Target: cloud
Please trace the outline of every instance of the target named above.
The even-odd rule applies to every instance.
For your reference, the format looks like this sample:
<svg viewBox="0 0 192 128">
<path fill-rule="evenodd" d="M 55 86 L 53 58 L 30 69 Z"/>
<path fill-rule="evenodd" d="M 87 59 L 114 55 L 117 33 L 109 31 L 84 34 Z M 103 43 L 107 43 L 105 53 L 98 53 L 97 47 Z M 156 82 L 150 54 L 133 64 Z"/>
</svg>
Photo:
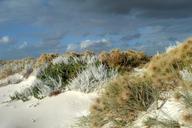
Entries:
<svg viewBox="0 0 192 128">
<path fill-rule="evenodd" d="M 67 45 L 67 49 L 65 50 L 69 51 L 73 51 L 78 50 L 79 46 L 78 44 L 71 44 L 73 43 Z"/>
<path fill-rule="evenodd" d="M 97 24 L 103 24 L 106 20 L 102 20 L 103 16 L 115 17 L 117 15 L 135 15 L 139 17 L 145 17 L 168 18 L 177 18 L 182 17 L 180 18 L 192 16 L 192 10 L 191 6 L 192 2 L 191 0 L 165 0 L 167 1 L 157 0 L 116 0 L 53 0 L 55 1 L 50 0 L 44 1 L 46 0 L 16 0 L 18 1 L 12 0 L 4 0 L 0 2 L 0 17 L 1 17 L 0 21 L 5 22 L 11 22 L 15 21 L 24 23 L 26 22 L 32 24 L 40 25 L 45 24 L 52 28 L 53 27 L 58 27 L 59 30 L 64 28 L 59 28 L 61 24 L 68 28 L 72 26 L 78 27 L 80 20 L 81 24 L 86 23 L 88 26 L 87 22 Z"/>
<path fill-rule="evenodd" d="M 8 36 L 2 36 L 0 39 L 0 44 L 8 44 L 12 43 L 13 40 Z"/>
<path fill-rule="evenodd" d="M 140 47 L 139 44 L 143 47 L 151 47 L 148 49 L 160 49 L 172 38 L 183 39 L 192 34 L 192 26 L 191 28 L 192 16 L 191 9 L 192 1 L 190 0 L 165 0 L 167 1 L 159 0 L 53 0 L 0 0 L 0 26 L 3 34 L 15 37 L 14 41 L 10 36 L 0 37 L 0 55 L 5 56 L 3 55 L 11 56 L 10 50 L 16 53 L 15 49 L 20 50 L 19 52 L 24 55 L 39 54 L 43 52 L 50 52 L 59 51 L 64 52 L 64 50 L 75 50 L 92 49 L 97 50 L 115 47 L 124 48 L 130 48 L 130 46 Z M 101 38 L 110 39 L 110 42 L 100 40 L 85 40 L 87 39 L 103 39 Z M 24 42 L 26 40 L 31 43 L 26 45 Z M 76 42 L 73 44 L 68 44 L 71 42 Z M 8 45 L 1 45 L 3 44 L 10 44 Z M 85 41 L 79 42 L 84 39 Z M 17 54 L 13 55 L 17 57 Z"/>
<path fill-rule="evenodd" d="M 23 49 L 27 47 L 28 46 L 28 42 L 24 41 L 26 42 L 24 42 L 17 48 L 22 49 Z"/>
<path fill-rule="evenodd" d="M 192 16 L 191 12 L 192 10 L 191 6 L 192 2 L 191 0 L 167 0 L 165 1 L 159 0 L 117 0 L 72 0 L 57 0 L 53 2 L 50 2 L 51 5 L 55 5 L 59 7 L 61 7 L 67 5 L 69 5 L 65 7 L 73 9 L 76 11 L 81 12 L 86 12 L 98 14 L 98 13 L 103 14 L 109 14 L 126 15 L 132 13 L 132 11 L 137 10 L 142 10 L 139 16 L 150 17 L 164 18 L 171 17 L 177 18 L 180 17 L 187 17 Z"/>
<path fill-rule="evenodd" d="M 97 40 L 93 41 L 89 40 L 82 41 L 80 44 L 81 49 L 96 49 L 100 48 L 109 47 L 111 44 L 111 42 L 105 39 L 101 39 L 103 40 Z"/>
<path fill-rule="evenodd" d="M 99 51 L 107 49 L 110 47 L 111 47 L 112 43 L 112 42 L 106 39 L 103 39 L 99 40 L 85 40 L 81 42 L 78 44 L 73 44 L 75 43 L 68 44 L 66 50 L 69 51 L 77 51 L 86 50 L 84 49 L 88 50 Z"/>
</svg>

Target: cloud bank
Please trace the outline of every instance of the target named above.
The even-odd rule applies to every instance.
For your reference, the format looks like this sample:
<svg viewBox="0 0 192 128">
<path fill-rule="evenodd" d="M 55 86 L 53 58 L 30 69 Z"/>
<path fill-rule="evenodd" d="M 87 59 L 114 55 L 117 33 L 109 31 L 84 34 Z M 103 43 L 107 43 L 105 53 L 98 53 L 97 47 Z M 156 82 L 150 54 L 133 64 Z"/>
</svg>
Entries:
<svg viewBox="0 0 192 128">
<path fill-rule="evenodd" d="M 99 50 L 100 47 L 96 45 L 103 45 L 103 47 L 113 48 L 114 47 L 126 49 L 131 48 L 144 50 L 153 54 L 158 50 L 161 50 L 168 45 L 176 41 L 176 40 L 180 41 L 192 35 L 192 25 L 191 27 L 192 17 L 191 9 L 192 1 L 190 0 L 168 0 L 164 1 L 160 0 L 95 0 L 20 0 L 0 0 L 0 59 L 13 58 L 18 58 L 31 55 L 36 56 L 44 52 L 63 52 L 66 50 L 80 50 L 84 48 Z M 101 41 L 101 39 L 106 39 L 111 41 L 110 47 L 104 43 L 98 42 L 91 43 L 94 41 Z M 28 42 L 27 45 L 22 42 Z M 70 42 L 76 42 L 73 44 Z M 4 45 L 12 43 L 10 45 Z"/>
</svg>

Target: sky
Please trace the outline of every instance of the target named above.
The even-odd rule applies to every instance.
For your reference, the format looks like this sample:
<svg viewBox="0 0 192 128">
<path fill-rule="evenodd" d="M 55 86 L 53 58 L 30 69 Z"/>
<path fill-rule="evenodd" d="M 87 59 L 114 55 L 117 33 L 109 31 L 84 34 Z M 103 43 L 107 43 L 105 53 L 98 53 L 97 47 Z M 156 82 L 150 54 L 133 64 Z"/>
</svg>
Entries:
<svg viewBox="0 0 192 128">
<path fill-rule="evenodd" d="M 43 53 L 63 53 L 67 51 L 76 51 L 91 50 L 97 52 L 104 50 L 109 50 L 114 48 L 118 48 L 124 50 L 130 49 L 141 50 L 150 55 L 163 51 L 166 47 L 179 41 L 182 41 L 192 35 L 192 0 L 0 0 L 0 59 L 17 59 L 30 56 L 36 57 Z"/>
</svg>

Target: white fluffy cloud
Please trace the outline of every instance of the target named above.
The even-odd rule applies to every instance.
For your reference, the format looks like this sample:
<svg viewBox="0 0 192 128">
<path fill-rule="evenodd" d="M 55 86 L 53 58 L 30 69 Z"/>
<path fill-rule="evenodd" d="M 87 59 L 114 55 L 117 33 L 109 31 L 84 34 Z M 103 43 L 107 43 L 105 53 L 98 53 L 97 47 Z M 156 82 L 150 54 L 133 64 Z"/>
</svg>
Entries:
<svg viewBox="0 0 192 128">
<path fill-rule="evenodd" d="M 0 38 L 0 44 L 9 44 L 13 41 L 12 40 L 9 36 L 3 36 L 1 37 Z"/>
<path fill-rule="evenodd" d="M 102 39 L 100 40 L 87 40 L 83 41 L 78 44 L 72 44 L 74 43 L 68 44 L 68 45 L 66 50 L 69 51 L 79 50 L 83 50 L 87 49 L 95 51 L 94 50 L 98 51 L 96 50 L 104 49 L 111 46 L 112 43 L 110 43 L 112 42 L 106 39 Z"/>
<path fill-rule="evenodd" d="M 111 45 L 111 42 L 105 39 L 101 39 L 103 40 L 94 40 L 96 41 L 86 40 L 81 42 L 80 47 L 82 49 L 96 48 L 100 47 L 98 48 L 103 47 L 107 47 Z"/>
<path fill-rule="evenodd" d="M 77 44 L 68 44 L 67 49 L 65 50 L 69 51 L 73 51 L 78 49 L 79 47 L 79 45 Z"/>
</svg>

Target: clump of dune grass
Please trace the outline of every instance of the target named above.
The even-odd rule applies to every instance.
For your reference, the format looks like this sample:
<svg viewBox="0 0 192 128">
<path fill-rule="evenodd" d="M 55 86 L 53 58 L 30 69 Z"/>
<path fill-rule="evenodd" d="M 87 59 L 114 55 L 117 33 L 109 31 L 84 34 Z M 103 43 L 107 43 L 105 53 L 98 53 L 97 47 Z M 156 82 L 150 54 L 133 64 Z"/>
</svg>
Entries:
<svg viewBox="0 0 192 128">
<path fill-rule="evenodd" d="M 92 64 L 94 65 L 89 65 L 86 69 L 79 73 L 78 73 L 77 77 L 74 78 L 70 80 L 68 87 L 71 89 L 69 90 L 75 90 L 87 93 L 98 91 L 102 89 L 104 84 L 105 83 L 113 78 L 117 76 L 118 73 L 117 70 L 113 69 L 107 69 L 106 66 L 102 65 L 103 64 L 98 65 Z"/>
<path fill-rule="evenodd" d="M 58 78 L 62 78 L 62 85 L 64 89 L 66 85 L 67 85 L 69 80 L 77 76 L 77 73 L 80 72 L 80 71 L 85 69 L 86 65 L 84 64 L 75 63 L 69 64 L 62 63 L 60 64 L 49 64 L 38 76 L 38 78 L 48 85 L 48 86 L 52 87 L 53 86 L 51 82 L 50 83 L 50 78 L 51 78 L 57 81 L 58 83 L 60 79 Z"/>
<path fill-rule="evenodd" d="M 94 105 L 91 107 L 90 122 L 90 127 L 100 128 L 101 127 L 110 122 L 114 123 L 114 127 L 123 127 L 133 121 L 137 118 L 139 112 L 146 111 L 153 102 L 158 98 L 158 93 L 156 89 L 151 86 L 151 82 L 150 79 L 135 78 L 134 76 L 130 76 L 124 75 L 111 82 L 110 82 L 108 86 L 106 86 L 105 90 L 99 99 L 96 100 Z"/>
<path fill-rule="evenodd" d="M 145 64 L 150 60 L 150 57 L 146 56 L 143 52 L 139 52 L 131 50 L 125 51 L 121 51 L 117 49 L 118 50 L 113 50 L 110 52 L 109 53 L 105 52 L 101 52 L 99 55 L 99 59 L 103 64 L 108 66 L 109 67 L 113 68 L 117 68 L 121 71 L 129 71 L 134 68 Z"/>
<path fill-rule="evenodd" d="M 145 125 L 146 126 L 150 128 L 157 128 L 155 127 L 162 128 L 180 128 L 180 125 L 177 121 L 165 119 L 159 120 L 158 119 L 149 117 L 144 123 Z"/>
<path fill-rule="evenodd" d="M 66 55 L 60 56 L 52 60 L 52 62 L 45 67 L 40 73 L 38 76 L 38 78 L 44 82 L 47 85 L 51 87 L 52 85 L 49 78 L 51 78 L 58 82 L 60 77 L 62 80 L 62 87 L 65 91 L 66 88 L 71 89 L 76 89 L 76 91 L 78 87 L 78 90 L 83 91 L 90 92 L 87 90 L 94 90 L 90 88 L 93 87 L 94 89 L 96 83 L 100 82 L 110 76 L 110 72 L 107 71 L 101 64 L 96 56 L 84 55 L 77 54 L 73 55 L 69 54 L 71 55 Z M 70 86 L 72 87 L 67 87 L 65 86 Z M 87 88 L 86 90 L 84 89 Z"/>
</svg>

